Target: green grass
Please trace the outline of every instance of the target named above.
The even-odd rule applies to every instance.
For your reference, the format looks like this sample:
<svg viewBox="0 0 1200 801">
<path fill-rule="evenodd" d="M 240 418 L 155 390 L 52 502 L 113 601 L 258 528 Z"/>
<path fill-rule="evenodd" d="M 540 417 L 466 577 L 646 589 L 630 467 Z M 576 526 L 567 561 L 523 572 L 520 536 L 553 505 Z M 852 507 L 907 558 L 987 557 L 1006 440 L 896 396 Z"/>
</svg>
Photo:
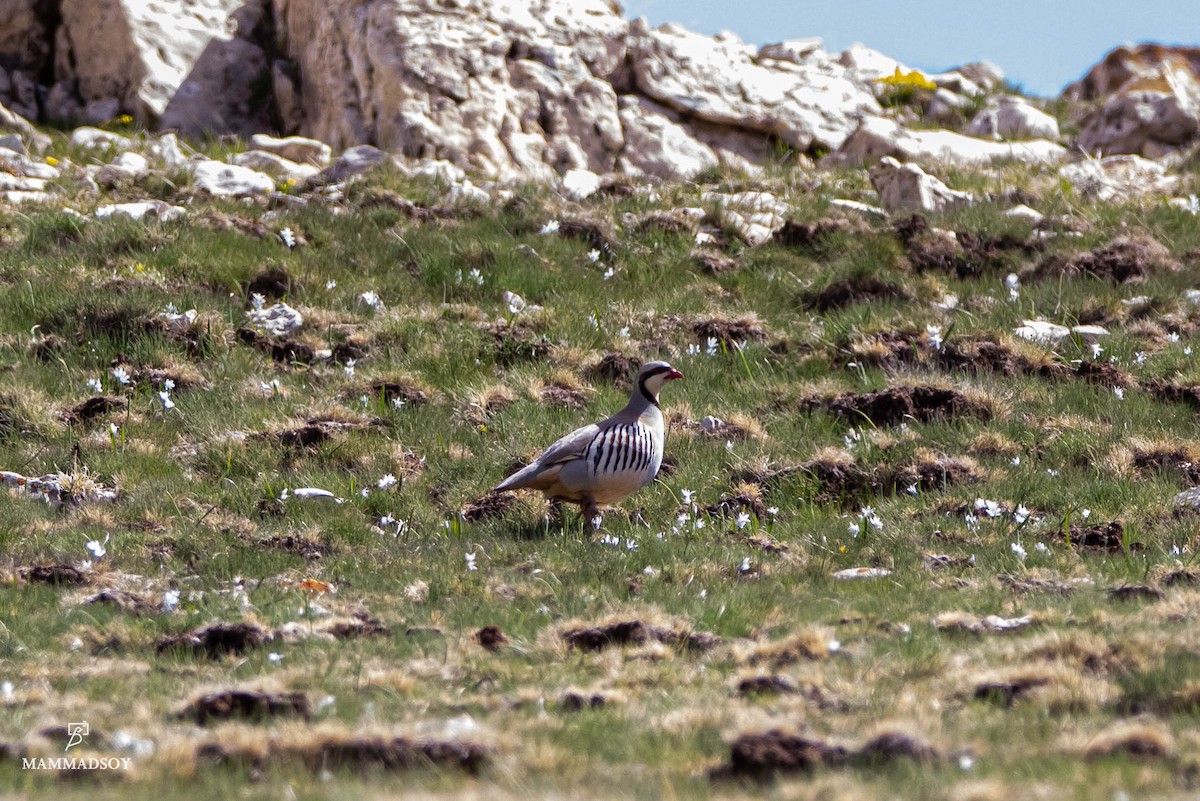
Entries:
<svg viewBox="0 0 1200 801">
<path fill-rule="evenodd" d="M 1152 445 L 1200 454 L 1193 407 L 1155 395 L 1151 381 L 1197 382 L 1192 346 L 1200 315 L 1181 295 L 1195 284 L 1196 218 L 1161 206 L 1091 206 L 1061 188 L 1051 175 L 1010 165 L 994 173 L 952 173 L 952 183 L 981 194 L 1017 183 L 1035 194 L 1040 211 L 1086 220 L 1087 232 L 981 261 L 965 278 L 935 269 L 917 275 L 890 225 L 856 222 L 805 247 L 725 245 L 740 269 L 712 277 L 691 261 L 692 235 L 636 227 L 636 216 L 661 207 L 703 206 L 698 185 L 660 187 L 661 200 L 600 198 L 575 207 L 530 188 L 491 208 L 414 220 L 375 200 L 388 190 L 433 207 L 441 189 L 384 169 L 349 187 L 339 214 L 317 201 L 302 209 L 197 200 L 180 222 L 81 221 L 52 209 L 0 212 L 0 467 L 30 475 L 83 471 L 121 492 L 117 502 L 55 508 L 12 491 L 0 506 L 0 679 L 14 685 L 0 722 L 0 740 L 58 756 L 67 722 L 90 721 L 89 753 L 112 754 L 118 732 L 155 744 L 123 777 L 61 781 L 0 756 L 0 785 L 29 797 L 274 797 L 286 782 L 298 798 L 461 797 L 772 797 L 957 798 L 1031 795 L 1183 797 L 1195 776 L 1199 594 L 1175 576 L 1195 562 L 1195 516 L 1172 510 L 1172 497 L 1190 484 L 1179 459 L 1159 469 L 1136 462 Z M 575 516 L 524 496 L 501 514 L 472 524 L 459 511 L 558 435 L 618 410 L 627 394 L 587 371 L 610 351 L 671 360 L 688 378 L 664 391 L 672 472 L 606 516 L 603 544 Z M 738 734 L 779 727 L 854 746 L 882 730 L 909 732 L 936 747 L 943 759 L 821 769 L 764 784 L 709 780 Z M 310 769 L 293 758 L 217 764 L 202 748 L 299 746 L 359 732 L 437 737 L 450 726 L 494 751 L 477 777 L 448 767 Z M 297 338 L 319 350 L 352 343 L 368 351 L 354 363 L 285 364 L 240 341 L 253 279 L 273 267 L 289 275 L 288 302 L 307 316 Z M 358 639 L 284 638 L 220 659 L 155 648 L 160 638 L 218 621 L 320 627 L 314 605 L 342 618 L 363 611 L 390 628 L 390 635 Z M 992 413 L 889 425 L 836 418 L 807 399 L 925 384 L 954 388 L 982 402 Z M 1128 230 L 1146 231 L 1186 267 L 1130 285 L 1034 268 L 1105 244 Z M 197 726 L 174 715 L 200 693 L 235 686 L 306 693 L 314 719 Z M 968 459 L 978 480 L 910 493 L 896 483 L 838 495 L 820 482 L 812 463 L 835 452 L 868 475 L 885 476 L 931 460 Z M 1010 329 L 1035 316 L 1070 325 L 1104 316 L 1103 354 L 1131 377 L 1123 396 L 1071 373 L 1092 347 L 1069 339 L 1054 352 L 1010 338 Z M 713 633 L 723 641 L 707 652 L 651 643 L 582 653 L 564 645 L 562 630 L 618 619 Z M 989 335 L 1038 363 L 1064 366 L 1058 378 L 950 368 L 923 340 L 926 326 L 941 326 L 947 350 Z M 812 178 L 780 167 L 767 181 L 808 222 L 832 216 L 832 197 L 871 198 L 859 172 Z M 1116 723 L 1133 719 L 1173 738 L 1168 757 L 1089 756 L 1089 748 Z M 739 473 L 786 470 L 757 490 L 772 513 L 746 524 L 698 512 L 734 490 Z M 1031 236 L 997 201 L 930 218 L 931 225 L 982 236 Z M 806 298 L 835 282 L 875 277 L 903 287 L 907 297 L 858 302 L 817 314 Z M 617 245 L 592 262 L 587 241 L 538 233 L 545 222 L 584 216 L 614 227 Z M 949 612 L 1034 618 L 1031 626 L 1008 634 L 961 634 L 933 623 Z M 1126 542 L 1106 554 L 1067 546 L 1062 530 L 1122 520 Z M 1010 706 L 974 696 L 979 684 L 1009 670 L 1047 679 Z M 105 588 L 131 591 L 158 609 L 164 592 L 179 591 L 176 611 L 135 614 L 83 600 Z M 763 331 L 741 348 L 709 344 L 693 324 L 746 318 Z M 22 578 L 30 565 L 75 565 L 95 560 L 81 587 L 49 586 Z M 735 691 L 741 678 L 782 674 L 816 694 L 744 697 Z M 126 407 L 71 426 L 61 414 L 92 396 L 90 378 Z M 174 375 L 176 409 L 165 413 L 150 379 L 119 385 L 110 368 Z M 323 443 L 284 445 L 275 434 L 315 419 L 340 421 Z M 550 407 L 535 392 L 553 380 L 583 389 L 586 409 Z M 827 656 L 773 661 L 769 655 L 792 639 L 840 645 Z M 920 354 L 908 360 L 882 357 L 870 338 L 901 330 Z M 396 408 L 371 387 L 384 380 L 412 385 L 429 399 Z M 751 435 L 704 437 L 686 425 L 709 414 L 745 427 Z M 200 313 L 187 336 L 173 336 L 156 320 L 168 306 Z M 558 700 L 572 687 L 611 698 L 603 707 L 572 712 Z M 1160 599 L 1116 601 L 1107 590 L 1132 584 L 1160 587 Z M 475 631 L 494 624 L 509 641 L 494 654 L 475 643 Z M 836 581 L 835 570 L 883 566 L 886 579 Z M 213 222 L 234 216 L 265 224 L 264 239 Z M 967 521 L 977 497 L 1002 503 L 1001 517 Z M 508 289 L 544 309 L 514 316 L 501 298 Z M 309 596 L 296 586 L 308 577 L 335 585 L 337 594 Z M 931 553 L 974 560 L 942 571 L 924 566 Z M 327 488 L 344 502 L 297 499 L 300 487 Z M 151 193 L 180 202 L 188 190 L 163 181 Z M 1153 299 L 1139 318 L 1121 302 L 1138 294 Z M 1022 274 L 1021 298 L 1010 302 L 1003 278 Z M 286 227 L 307 242 L 289 251 L 276 235 Z M 959 296 L 959 312 L 934 308 L 947 293 Z M 371 311 L 358 297 L 374 291 L 385 307 Z M 108 538 L 98 561 L 85 546 Z M 870 504 L 883 526 L 861 522 Z"/>
</svg>

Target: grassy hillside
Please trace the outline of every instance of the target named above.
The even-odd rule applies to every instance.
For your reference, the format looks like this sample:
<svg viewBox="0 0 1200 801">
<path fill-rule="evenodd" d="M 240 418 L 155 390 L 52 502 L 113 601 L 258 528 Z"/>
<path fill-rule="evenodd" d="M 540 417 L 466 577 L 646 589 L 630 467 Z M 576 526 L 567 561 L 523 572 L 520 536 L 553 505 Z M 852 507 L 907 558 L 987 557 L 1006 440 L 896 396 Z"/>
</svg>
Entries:
<svg viewBox="0 0 1200 801">
<path fill-rule="evenodd" d="M 1200 482 L 1196 341 L 1200 227 L 1195 216 L 1161 203 L 1090 206 L 1049 174 L 1016 166 L 946 178 L 991 199 L 952 214 L 868 220 L 829 204 L 832 198 L 873 199 L 863 173 L 788 173 L 637 191 L 618 185 L 579 205 L 534 188 L 488 205 L 442 206 L 443 187 L 382 170 L 344 189 L 263 204 L 194 198 L 179 175 L 120 190 L 187 206 L 179 221 L 86 220 L 97 200 L 64 188 L 78 216 L 51 209 L 0 211 L 0 468 L 30 476 L 64 473 L 66 502 L 56 506 L 14 487 L 0 505 L 0 683 L 0 784 L 30 798 L 278 797 L 315 798 L 439 797 L 826 798 L 1185 797 L 1200 779 L 1200 599 L 1195 510 L 1174 507 L 1175 494 Z M 687 378 L 666 387 L 667 466 L 657 482 L 608 514 L 599 533 L 534 495 L 484 499 L 486 490 L 561 434 L 621 408 L 635 361 L 667 357 Z M 702 192 L 765 188 L 794 206 L 794 222 L 772 243 L 750 250 L 717 224 Z M 62 756 L 66 724 L 81 719 L 92 732 L 70 755 L 130 755 L 130 772 L 75 776 L 21 770 L 21 756 Z M 1043 346 L 1011 333 L 1034 318 L 1108 330 Z M 247 315 L 282 300 L 304 314 L 301 330 L 273 337 Z M 1039 229 L 1002 214 L 1018 198 L 1058 221 Z M 114 502 L 80 500 L 95 484 L 119 490 Z M 702 224 L 672 210 L 690 205 L 709 212 Z M 835 578 L 851 568 L 876 568 L 877 578 Z M 516 312 L 506 290 L 532 306 Z"/>
</svg>

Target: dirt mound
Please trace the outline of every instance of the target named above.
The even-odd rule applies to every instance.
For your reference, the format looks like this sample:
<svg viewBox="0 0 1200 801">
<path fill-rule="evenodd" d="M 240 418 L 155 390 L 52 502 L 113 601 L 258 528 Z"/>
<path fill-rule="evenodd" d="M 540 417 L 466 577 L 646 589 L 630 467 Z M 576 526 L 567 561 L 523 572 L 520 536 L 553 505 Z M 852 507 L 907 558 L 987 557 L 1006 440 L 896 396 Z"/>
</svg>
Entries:
<svg viewBox="0 0 1200 801">
<path fill-rule="evenodd" d="M 719 316 L 696 319 L 691 326 L 694 334 L 703 341 L 714 339 L 724 344 L 726 348 L 731 349 L 740 343 L 752 341 L 756 342 L 765 339 L 766 333 L 758 319 L 751 314 L 735 318 Z"/>
<path fill-rule="evenodd" d="M 945 758 L 941 752 L 919 737 L 899 731 L 883 732 L 871 738 L 858 748 L 820 740 L 813 737 L 773 729 L 766 732 L 742 734 L 731 744 L 730 762 L 714 771 L 712 778 L 735 777 L 767 778 L 776 773 L 811 772 L 820 767 L 861 766 L 877 766 L 902 759 L 920 762 L 932 762 Z"/>
<path fill-rule="evenodd" d="M 767 515 L 765 505 L 762 500 L 760 488 L 752 484 L 743 484 L 736 487 L 730 492 L 723 494 L 718 502 L 705 507 L 704 513 L 710 517 L 721 518 L 730 518 L 744 512 L 752 515 L 760 521 L 766 520 Z"/>
<path fill-rule="evenodd" d="M 1074 371 L 1076 377 L 1089 382 L 1112 388 L 1128 388 L 1134 386 L 1135 382 L 1130 374 L 1113 364 L 1106 362 L 1098 362 L 1083 360 L 1076 367 Z"/>
<path fill-rule="evenodd" d="M 707 249 L 696 249 L 691 252 L 691 257 L 694 263 L 708 273 L 715 276 L 733 272 L 741 268 L 741 263 L 737 260 L 718 251 Z"/>
<path fill-rule="evenodd" d="M 117 397 L 95 396 L 69 409 L 63 411 L 60 416 L 63 421 L 71 425 L 89 423 L 99 417 L 115 412 L 123 411 L 129 406 L 125 399 Z"/>
<path fill-rule="evenodd" d="M 1180 269 L 1179 263 L 1174 260 L 1166 247 L 1146 234 L 1135 234 L 1116 238 L 1109 244 L 1075 256 L 1062 264 L 1052 261 L 1039 267 L 1039 272 L 1072 275 L 1086 275 L 1110 280 L 1115 283 L 1142 282 L 1153 273 Z"/>
<path fill-rule="evenodd" d="M 252 329 L 243 327 L 236 330 L 237 339 L 244 344 L 249 345 L 262 352 L 269 354 L 273 360 L 282 364 L 312 364 L 316 357 L 316 351 L 311 345 L 288 338 L 277 338 L 266 336 L 257 332 Z"/>
<path fill-rule="evenodd" d="M 1051 678 L 1047 676 L 1032 675 L 1005 679 L 987 680 L 976 683 L 973 689 L 973 698 L 977 700 L 989 701 L 1007 707 L 1011 707 L 1018 701 L 1027 697 L 1036 689 L 1051 684 Z"/>
<path fill-rule="evenodd" d="M 1040 241 L 1020 238 L 1007 234 L 988 236 L 966 231 L 952 232 L 931 228 L 923 215 L 916 214 L 895 224 L 894 232 L 915 272 L 943 272 L 964 279 L 1013 266 L 1014 256 L 1025 256 L 1042 250 Z"/>
<path fill-rule="evenodd" d="M 461 517 L 468 522 L 479 523 L 503 515 L 513 508 L 516 502 L 515 496 L 509 493 L 489 493 L 469 502 L 463 506 L 460 512 Z"/>
<path fill-rule="evenodd" d="M 191 702 L 175 716 L 182 720 L 192 720 L 202 727 L 212 722 L 234 720 L 246 720 L 260 722 L 279 717 L 298 717 L 308 721 L 311 716 L 307 696 L 302 692 L 274 693 L 246 690 L 230 689 L 207 694 Z"/>
<path fill-rule="evenodd" d="M 472 774 L 478 773 L 490 758 L 493 749 L 484 745 L 453 740 L 416 740 L 403 737 L 365 736 L 346 734 L 315 734 L 295 741 L 269 740 L 264 747 L 260 744 L 235 744 L 218 740 L 210 741 L 197 746 L 195 753 L 198 761 L 218 766 L 228 764 L 245 766 L 253 769 L 255 775 L 270 763 L 303 764 L 314 771 L 347 769 L 361 772 L 376 769 L 394 770 L 435 767 L 455 767 Z"/>
<path fill-rule="evenodd" d="M 1196 459 L 1196 454 L 1190 447 L 1161 444 L 1135 447 L 1132 454 L 1131 464 L 1139 473 L 1154 469 L 1177 472 L 1189 482 L 1189 486 L 1200 484 L 1200 460 Z"/>
<path fill-rule="evenodd" d="M 559 221 L 558 234 L 563 237 L 581 240 L 589 244 L 592 248 L 605 252 L 614 251 L 618 246 L 618 241 L 612 226 L 606 222 L 585 218 L 570 218 Z"/>
<path fill-rule="evenodd" d="M 480 629 L 474 634 L 474 638 L 478 644 L 486 650 L 494 653 L 500 650 L 500 648 L 508 642 L 508 638 L 504 634 L 498 625 L 489 625 Z"/>
<path fill-rule="evenodd" d="M 799 692 L 799 687 L 796 682 L 787 676 L 778 674 L 748 677 L 738 682 L 737 692 L 742 695 L 766 695 L 793 694 Z"/>
<path fill-rule="evenodd" d="M 1071 547 L 1083 550 L 1122 553 L 1125 549 L 1125 530 L 1122 521 L 1114 520 L 1108 523 L 1086 526 L 1072 525 L 1069 529 L 1070 536 L 1069 543 Z M 1052 533 L 1060 543 L 1067 544 L 1067 540 L 1060 529 Z M 1129 550 L 1141 550 L 1144 546 L 1139 542 L 1130 542 Z"/>
<path fill-rule="evenodd" d="M 78 586 L 88 583 L 88 577 L 84 572 L 72 566 L 63 564 L 36 566 L 20 568 L 18 574 L 26 583 L 38 583 L 63 586 Z"/>
<path fill-rule="evenodd" d="M 505 322 L 484 325 L 483 329 L 491 340 L 491 349 L 497 363 L 505 368 L 522 362 L 541 360 L 549 354 L 550 343 L 545 336 L 533 330 L 530 326 L 519 323 L 511 325 Z"/>
<path fill-rule="evenodd" d="M 863 222 L 854 223 L 843 217 L 830 217 L 813 222 L 803 222 L 789 220 L 772 236 L 772 242 L 781 246 L 799 250 L 816 255 L 821 255 L 827 252 L 832 244 L 835 236 L 839 234 L 866 233 L 869 229 Z"/>
<path fill-rule="evenodd" d="M 896 299 L 910 299 L 910 293 L 899 284 L 887 281 L 875 275 L 866 275 L 837 279 L 820 290 L 804 294 L 801 299 L 804 308 L 821 312 L 826 312 L 859 303 Z"/>
<path fill-rule="evenodd" d="M 809 410 L 823 408 L 835 416 L 853 423 L 866 419 L 879 426 L 896 425 L 907 420 L 929 422 L 935 419 L 970 417 L 984 421 L 991 419 L 992 411 L 988 405 L 953 389 L 924 385 L 926 386 L 894 387 L 868 393 L 843 392 L 831 398 L 811 397 L 803 402 L 803 407 Z"/>
<path fill-rule="evenodd" d="M 310 561 L 318 560 L 327 556 L 332 552 L 332 548 L 328 544 L 312 538 L 293 533 L 281 535 L 273 535 L 260 541 L 262 546 L 290 553 Z M 282 504 L 278 510 L 282 514 Z"/>
<path fill-rule="evenodd" d="M 1166 401 L 1183 403 L 1200 410 L 1200 385 L 1183 385 L 1176 382 L 1171 382 L 1163 380 L 1152 380 L 1145 383 L 1146 389 L 1158 399 Z"/>
<path fill-rule="evenodd" d="M 287 272 L 278 267 L 272 267 L 257 275 L 249 281 L 246 288 L 248 296 L 261 295 L 268 301 L 276 301 L 290 295 L 291 279 Z"/>
<path fill-rule="evenodd" d="M 564 408 L 580 411 L 587 407 L 587 395 L 580 389 L 561 382 L 552 382 L 541 388 L 539 394 L 541 402 L 551 407 Z"/>
<path fill-rule="evenodd" d="M 696 632 L 655 626 L 639 620 L 630 620 L 594 626 L 575 628 L 563 632 L 560 636 L 571 647 L 586 651 L 599 651 L 612 646 L 642 645 L 654 641 L 668 645 L 684 647 L 690 650 L 708 650 L 720 642 L 720 638 L 708 632 Z"/>
<path fill-rule="evenodd" d="M 642 363 L 639 358 L 626 356 L 615 352 L 610 352 L 603 355 L 597 363 L 588 367 L 584 371 L 585 378 L 590 381 L 607 383 L 623 389 L 628 389 L 632 387 L 632 382 Z"/>
<path fill-rule="evenodd" d="M 377 398 L 382 397 L 386 403 L 393 404 L 398 400 L 409 406 L 424 406 L 429 400 L 427 393 L 416 387 L 406 383 L 391 381 L 382 381 L 369 385 L 369 397 Z"/>
<path fill-rule="evenodd" d="M 185 651 L 197 655 L 215 659 L 228 654 L 240 655 L 260 646 L 267 640 L 268 632 L 254 623 L 241 622 L 237 623 L 216 623 L 189 631 L 168 635 L 159 640 L 156 646 L 156 652 Z"/>
<path fill-rule="evenodd" d="M 125 612 L 137 616 L 155 613 L 161 608 L 140 595 L 131 592 L 115 589 L 107 589 L 86 599 L 84 604 L 103 604 L 112 606 Z"/>
</svg>

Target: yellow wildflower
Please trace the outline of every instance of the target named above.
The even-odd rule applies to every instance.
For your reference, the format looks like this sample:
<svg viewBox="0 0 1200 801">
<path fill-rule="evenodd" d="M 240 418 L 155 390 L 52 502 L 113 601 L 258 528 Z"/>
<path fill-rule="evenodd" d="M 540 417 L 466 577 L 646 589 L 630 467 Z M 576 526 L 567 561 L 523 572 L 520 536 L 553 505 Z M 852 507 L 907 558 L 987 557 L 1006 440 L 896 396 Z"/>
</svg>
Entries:
<svg viewBox="0 0 1200 801">
<path fill-rule="evenodd" d="M 44 161 L 48 165 L 53 167 L 59 165 L 59 160 L 55 157 L 51 156 L 47 156 Z"/>
<path fill-rule="evenodd" d="M 916 69 L 905 74 L 898 65 L 892 75 L 878 78 L 877 82 L 900 88 L 905 88 L 935 90 L 938 86 Z"/>
</svg>

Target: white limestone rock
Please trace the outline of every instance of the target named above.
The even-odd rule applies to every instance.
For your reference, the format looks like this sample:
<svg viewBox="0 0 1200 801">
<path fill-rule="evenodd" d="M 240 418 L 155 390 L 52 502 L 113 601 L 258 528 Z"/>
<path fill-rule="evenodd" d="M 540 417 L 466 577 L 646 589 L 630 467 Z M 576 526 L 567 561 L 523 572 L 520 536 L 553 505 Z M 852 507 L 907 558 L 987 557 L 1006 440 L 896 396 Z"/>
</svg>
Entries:
<svg viewBox="0 0 1200 801">
<path fill-rule="evenodd" d="M 216 197 L 235 197 L 269 193 L 275 189 L 275 181 L 269 176 L 249 168 L 207 159 L 196 163 L 192 167 L 193 186 L 198 190 Z"/>
<path fill-rule="evenodd" d="M 1060 135 L 1057 120 L 1052 116 L 1036 108 L 1022 97 L 1005 95 L 990 99 L 988 105 L 973 118 L 965 130 L 968 135 L 999 140 L 1037 138 L 1055 141 Z"/>
<path fill-rule="evenodd" d="M 647 99 L 625 96 L 620 100 L 620 119 L 624 129 L 626 147 L 615 164 L 619 170 L 636 177 L 652 177 L 667 180 L 687 180 L 704 171 L 718 166 L 720 162 L 712 148 L 696 139 L 684 126 L 674 120 L 664 107 Z"/>
<path fill-rule="evenodd" d="M 259 133 L 251 137 L 250 144 L 254 150 L 270 153 L 292 162 L 323 167 L 328 165 L 332 159 L 332 150 L 329 145 L 314 139 L 297 136 L 279 138 Z"/>
<path fill-rule="evenodd" d="M 290 179 L 300 182 L 306 181 L 320 172 L 319 168 L 311 164 L 293 161 L 271 152 L 259 150 L 253 150 L 233 155 L 230 161 L 235 165 L 247 168 L 270 175 L 278 179 Z"/>
<path fill-rule="evenodd" d="M 576 168 L 567 172 L 561 179 L 560 188 L 563 194 L 570 199 L 578 201 L 585 199 L 598 191 L 601 185 L 601 177 L 588 169 Z"/>
<path fill-rule="evenodd" d="M 938 179 L 928 174 L 915 164 L 902 164 L 892 157 L 885 157 L 870 168 L 870 179 L 879 195 L 883 207 L 890 211 L 919 211 L 934 212 L 972 203 L 974 199 L 970 193 L 952 190 Z"/>
<path fill-rule="evenodd" d="M 707 192 L 702 195 L 702 201 L 716 205 L 719 219 L 724 224 L 730 226 L 747 245 L 754 247 L 767 242 L 785 223 L 791 207 L 766 191 L 745 191 L 732 194 Z"/>
<path fill-rule="evenodd" d="M 670 109 L 709 123 L 772 135 L 802 152 L 816 145 L 832 149 L 840 148 L 861 115 L 882 113 L 871 91 L 853 79 L 845 67 L 829 62 L 813 65 L 771 60 L 758 62 L 756 50 L 728 32 L 710 38 L 671 24 L 650 30 L 639 20 L 630 24 L 630 57 L 633 79 L 639 91 Z"/>
<path fill-rule="evenodd" d="M 1154 194 L 1170 194 L 1178 189 L 1179 181 L 1178 176 L 1170 175 L 1162 164 L 1134 155 L 1118 155 L 1097 159 L 1088 159 L 1061 167 L 1058 174 L 1065 179 L 1083 196 L 1108 201 Z"/>
<path fill-rule="evenodd" d="M 1063 161 L 1067 155 L 1067 149 L 1056 143 L 1040 139 L 1017 142 L 1000 142 L 988 141 L 946 130 L 910 130 L 893 121 L 868 116 L 847 140 L 839 153 L 833 154 L 834 161 L 850 166 L 856 166 L 888 156 L 907 161 L 925 160 L 963 166 L 984 164 L 1005 160 L 1052 164 Z"/>
<path fill-rule="evenodd" d="M 1200 59 L 1194 48 L 1143 44 L 1118 48 L 1108 54 L 1080 81 L 1067 88 L 1064 94 L 1076 100 L 1100 101 L 1099 106 L 1081 120 L 1078 144 L 1087 154 L 1133 154 L 1156 159 L 1200 138 Z"/>
<path fill-rule="evenodd" d="M 247 316 L 252 324 L 267 334 L 279 337 L 286 336 L 300 329 L 303 325 L 304 319 L 302 313 L 285 303 L 277 303 L 269 307 L 248 310 Z"/>
<path fill-rule="evenodd" d="M 163 221 L 170 221 L 182 217 L 185 213 L 185 209 L 159 200 L 104 205 L 99 207 L 95 211 L 95 218 L 102 219 L 118 215 L 130 217 L 135 220 L 142 220 L 149 215 Z"/>
<path fill-rule="evenodd" d="M 117 151 L 126 151 L 133 147 L 132 140 L 125 136 L 93 127 L 84 126 L 73 130 L 69 140 L 71 146 L 87 149 L 106 149 L 111 148 Z"/>
</svg>

